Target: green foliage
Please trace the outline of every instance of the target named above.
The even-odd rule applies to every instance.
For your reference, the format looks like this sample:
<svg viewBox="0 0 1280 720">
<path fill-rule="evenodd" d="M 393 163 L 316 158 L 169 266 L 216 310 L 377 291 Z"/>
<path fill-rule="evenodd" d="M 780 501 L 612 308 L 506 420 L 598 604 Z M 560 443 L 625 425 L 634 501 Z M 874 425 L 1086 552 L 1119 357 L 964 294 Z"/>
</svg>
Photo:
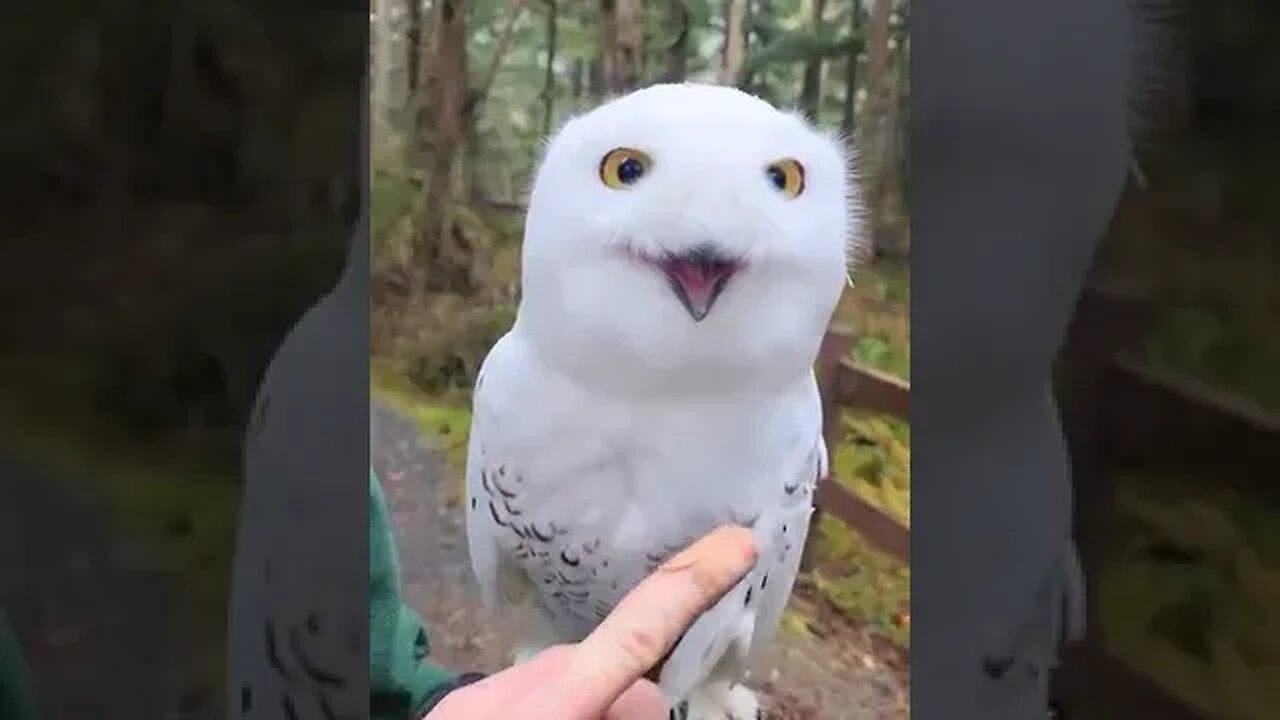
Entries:
<svg viewBox="0 0 1280 720">
<path fill-rule="evenodd" d="M 909 625 L 901 620 L 909 607 L 910 585 L 910 570 L 891 558 L 880 553 L 836 518 L 823 516 L 816 528 L 814 555 L 817 568 L 810 574 L 818 589 L 838 607 L 855 618 L 868 623 L 883 636 L 904 647 L 909 645 Z"/>
<path fill-rule="evenodd" d="M 1202 483 L 1171 478 L 1128 478 L 1121 484 L 1119 538 L 1126 551 L 1111 560 L 1100 582 L 1103 631 L 1110 644 L 1130 665 L 1145 670 L 1175 694 L 1205 709 L 1226 713 L 1220 716 L 1241 720 L 1260 720 L 1271 717 L 1280 695 L 1280 619 L 1273 610 L 1280 605 L 1280 523 L 1276 509 L 1247 500 L 1229 491 L 1208 492 Z"/>
<path fill-rule="evenodd" d="M 1270 408 L 1280 410 L 1280 353 L 1280 346 L 1272 342 L 1262 344 L 1233 318 L 1229 311 L 1213 311 L 1201 306 L 1182 306 L 1174 308 L 1160 318 L 1144 340 L 1144 359 L 1156 367 L 1188 375 L 1238 393 Z"/>
<path fill-rule="evenodd" d="M 803 62 L 814 56 L 835 57 L 861 52 L 863 42 L 861 38 L 836 36 L 836 31 L 829 26 L 815 30 L 798 30 L 781 35 L 771 43 L 749 54 L 744 61 L 739 77 L 741 82 L 770 66 L 792 63 Z"/>
<path fill-rule="evenodd" d="M 855 286 L 847 291 L 835 315 L 835 322 L 853 329 L 856 338 L 852 356 L 856 362 L 905 380 L 910 379 L 909 276 L 905 264 L 899 261 L 882 260 L 856 268 L 854 272 Z"/>
<path fill-rule="evenodd" d="M 910 524 L 910 429 L 908 424 L 891 418 L 869 413 L 846 411 L 843 415 L 844 431 L 841 444 L 833 450 L 832 465 L 835 479 L 904 524 Z"/>
<path fill-rule="evenodd" d="M 817 588 L 838 607 L 899 645 L 909 644 L 909 618 L 910 569 L 871 546 L 854 530 L 835 517 L 823 516 L 812 538 L 815 569 L 810 573 Z M 842 416 L 844 427 L 840 442 L 832 451 L 832 480 L 841 484 L 908 527 L 910 523 L 910 428 L 906 423 L 874 414 L 846 411 Z"/>
<path fill-rule="evenodd" d="M 196 433 L 141 441 L 120 425 L 116 416 L 93 411 L 80 397 L 79 365 L 56 365 L 47 358 L 5 358 L 0 363 L 6 377 L 23 378 L 21 383 L 6 383 L 0 391 L 0 422 L 8 429 L 0 450 L 78 496 L 87 492 L 106 508 L 109 527 L 146 551 L 113 558 L 115 564 L 140 572 L 168 574 L 176 579 L 192 613 L 192 643 L 208 649 L 196 658 L 203 679 L 214 682 L 223 670 L 221 662 L 240 471 L 234 449 L 238 438 L 219 433 Z"/>
</svg>

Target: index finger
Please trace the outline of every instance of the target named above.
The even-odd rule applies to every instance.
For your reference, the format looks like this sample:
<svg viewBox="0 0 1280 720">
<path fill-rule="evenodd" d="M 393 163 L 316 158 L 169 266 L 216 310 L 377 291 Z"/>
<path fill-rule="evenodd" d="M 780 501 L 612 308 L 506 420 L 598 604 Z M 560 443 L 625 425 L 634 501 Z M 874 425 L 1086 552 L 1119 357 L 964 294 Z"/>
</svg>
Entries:
<svg viewBox="0 0 1280 720">
<path fill-rule="evenodd" d="M 726 526 L 715 530 L 667 562 L 625 596 L 610 615 L 584 640 L 576 646 L 564 673 L 531 700 L 538 709 L 546 707 L 546 717 L 599 718 L 619 696 L 661 660 L 695 619 L 728 592 L 755 564 L 757 552 L 751 533 L 743 528 Z M 544 717 L 536 712 L 529 717 Z"/>
</svg>

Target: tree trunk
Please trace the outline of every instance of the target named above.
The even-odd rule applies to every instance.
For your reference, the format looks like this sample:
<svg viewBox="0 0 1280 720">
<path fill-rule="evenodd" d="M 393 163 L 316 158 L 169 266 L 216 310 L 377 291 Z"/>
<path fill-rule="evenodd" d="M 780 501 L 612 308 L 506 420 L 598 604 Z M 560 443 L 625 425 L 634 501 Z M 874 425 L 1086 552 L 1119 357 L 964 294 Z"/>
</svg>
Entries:
<svg viewBox="0 0 1280 720">
<path fill-rule="evenodd" d="M 884 91 L 884 75 L 888 67 L 890 52 L 889 46 L 890 30 L 890 18 L 892 14 L 893 4 L 892 0 L 873 0 L 869 24 L 868 53 L 868 85 L 872 93 L 879 93 Z"/>
<path fill-rule="evenodd" d="M 763 45 L 757 22 L 757 18 L 761 10 L 757 6 L 757 0 L 746 0 L 744 15 L 744 56 L 750 53 L 752 49 Z M 754 72 L 738 78 L 738 86 L 745 91 L 755 94 L 756 73 Z"/>
<path fill-rule="evenodd" d="M 747 0 L 725 0 L 725 28 L 719 82 L 725 85 L 736 85 L 745 57 L 745 19 Z"/>
<path fill-rule="evenodd" d="M 581 59 L 575 59 L 571 67 L 570 84 L 570 93 L 575 105 L 582 99 L 585 87 L 586 63 Z"/>
<path fill-rule="evenodd" d="M 799 107 L 812 120 L 817 120 L 820 109 L 822 96 L 822 76 L 824 65 L 824 57 L 820 54 L 812 57 L 805 63 Z M 811 23 L 814 31 L 819 33 L 822 31 L 826 6 L 826 0 L 810 0 L 811 16 Z"/>
<path fill-rule="evenodd" d="M 841 126 L 842 133 L 848 138 L 852 138 L 856 130 L 856 103 L 858 83 L 858 60 L 861 43 L 851 42 L 850 48 L 845 60 L 845 82 Z M 850 39 L 856 39 L 859 33 L 860 27 L 861 0 L 853 0 L 850 10 Z"/>
<path fill-rule="evenodd" d="M 662 78 L 664 82 L 682 82 L 687 78 L 689 42 L 691 19 L 686 0 L 667 0 L 667 26 L 673 34 L 673 38 L 666 51 L 666 66 Z"/>
<path fill-rule="evenodd" d="M 545 69 L 544 82 L 541 94 L 543 106 L 543 125 L 542 132 L 544 136 L 550 135 L 554 118 L 555 80 L 555 75 L 554 71 L 558 41 L 557 36 L 558 13 L 557 0 L 547 0 L 547 14 L 546 41 L 547 55 Z"/>
<path fill-rule="evenodd" d="M 892 143 L 892 130 L 888 125 L 888 84 L 886 76 L 890 59 L 889 42 L 889 20 L 892 13 L 892 0 L 873 0 L 869 14 L 867 33 L 867 56 L 866 101 L 860 138 L 862 155 L 871 170 L 867 190 L 867 203 L 872 209 L 867 236 L 868 252 L 874 256 L 880 256 L 892 244 L 887 242 L 894 210 L 890 207 L 893 169 L 889 161 L 889 148 Z"/>
<path fill-rule="evenodd" d="M 607 93 L 603 55 L 601 55 L 590 62 L 588 69 L 588 91 L 589 95 L 593 101 L 598 102 Z"/>
<path fill-rule="evenodd" d="M 592 95 L 598 100 L 609 94 L 613 93 L 617 83 L 618 70 L 616 66 L 618 38 L 617 7 L 617 0 L 599 0 L 597 21 L 598 33 L 597 61 L 596 61 L 598 76 L 593 75 Z"/>
<path fill-rule="evenodd" d="M 431 151 L 428 165 L 419 266 L 433 271 L 426 279 L 428 291 L 446 291 L 467 294 L 473 289 L 472 266 L 469 250 L 454 224 L 455 181 L 459 150 L 465 148 L 468 135 L 468 94 L 466 13 L 466 0 L 438 0 L 435 15 L 429 106 L 431 113 Z"/>
<path fill-rule="evenodd" d="M 617 46 L 618 58 L 616 67 L 619 85 L 615 88 L 615 92 L 621 94 L 634 89 L 639 86 L 643 71 L 645 51 L 645 16 L 643 0 L 617 0 L 617 19 L 618 23 Z"/>
<path fill-rule="evenodd" d="M 390 82 L 392 62 L 391 56 L 393 32 L 389 0 L 372 0 L 377 21 L 372 26 L 371 49 L 370 96 L 370 108 L 371 130 L 380 134 L 384 133 L 387 125 L 390 91 Z"/>
<path fill-rule="evenodd" d="M 424 32 L 424 21 L 422 9 L 423 0 L 406 0 L 408 19 L 405 40 L 406 99 L 410 107 L 415 107 L 419 99 L 420 83 L 421 57 L 424 41 L 427 36 Z M 415 129 L 421 129 L 420 121 L 424 118 L 415 116 Z"/>
<path fill-rule="evenodd" d="M 599 0 L 599 56 L 602 94 L 622 94 L 636 87 L 639 83 L 641 63 L 644 45 L 644 17 L 642 0 Z"/>
</svg>

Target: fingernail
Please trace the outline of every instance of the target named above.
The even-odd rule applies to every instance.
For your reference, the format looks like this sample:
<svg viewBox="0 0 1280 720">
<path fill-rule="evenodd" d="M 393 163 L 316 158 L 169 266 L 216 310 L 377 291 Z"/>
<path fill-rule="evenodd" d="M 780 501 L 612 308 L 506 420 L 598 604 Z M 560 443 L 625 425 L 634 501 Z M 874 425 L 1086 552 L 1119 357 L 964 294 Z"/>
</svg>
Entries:
<svg viewBox="0 0 1280 720">
<path fill-rule="evenodd" d="M 757 552 L 751 532 L 739 526 L 722 526 L 671 558 L 658 568 L 661 572 L 674 572 L 686 569 L 702 562 L 709 562 L 729 563 L 735 572 L 743 572 L 756 562 Z"/>
</svg>

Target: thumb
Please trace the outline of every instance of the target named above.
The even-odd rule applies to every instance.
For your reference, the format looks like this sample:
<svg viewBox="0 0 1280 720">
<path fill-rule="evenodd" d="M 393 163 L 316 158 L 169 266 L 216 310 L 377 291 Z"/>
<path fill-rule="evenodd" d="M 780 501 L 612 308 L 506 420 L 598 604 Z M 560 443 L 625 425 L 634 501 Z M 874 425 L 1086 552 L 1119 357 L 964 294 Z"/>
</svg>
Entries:
<svg viewBox="0 0 1280 720">
<path fill-rule="evenodd" d="M 739 581 L 755 564 L 757 553 L 750 531 L 737 527 L 718 528 L 663 565 L 628 594 L 590 636 L 575 646 L 562 674 L 528 699 L 534 710 L 528 717 L 561 717 L 575 720 L 601 717 L 618 698 L 665 656 L 689 626 Z"/>
</svg>

